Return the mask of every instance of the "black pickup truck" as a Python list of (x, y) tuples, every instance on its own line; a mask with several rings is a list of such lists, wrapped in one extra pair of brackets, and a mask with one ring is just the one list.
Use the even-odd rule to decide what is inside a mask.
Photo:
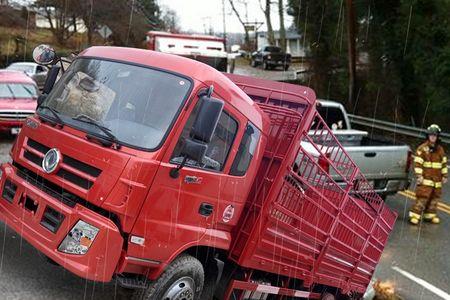
[(291, 63), (291, 55), (287, 53), (283, 52), (281, 48), (276, 46), (265, 46), (252, 53), (251, 57), (251, 61), (250, 63), (252, 67), (256, 67), (261, 64), (265, 70), (274, 68), (278, 66), (282, 66), (284, 70), (288, 70)]

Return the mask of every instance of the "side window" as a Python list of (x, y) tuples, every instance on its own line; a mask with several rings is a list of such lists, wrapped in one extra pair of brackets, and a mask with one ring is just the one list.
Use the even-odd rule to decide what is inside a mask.
[(249, 166), (254, 155), (254, 152), (259, 141), (260, 136), (260, 132), (252, 123), (248, 123), (243, 136), (241, 143), (239, 147), (238, 152), (232, 165), (230, 172), (231, 175), (241, 176), (245, 174)]
[[(208, 145), (205, 157), (202, 162), (193, 161), (188, 159), (186, 165), (219, 171), (223, 170), (224, 166), (238, 129), (238, 122), (225, 111), (223, 111), (219, 119), (218, 124), (214, 133), (211, 141)], [(200, 103), (199, 101), (190, 116), (185, 126), (178, 142), (172, 155), (171, 162), (174, 163), (180, 163), (183, 159), (181, 153), (183, 142), (189, 135), (194, 122), (196, 118)]]

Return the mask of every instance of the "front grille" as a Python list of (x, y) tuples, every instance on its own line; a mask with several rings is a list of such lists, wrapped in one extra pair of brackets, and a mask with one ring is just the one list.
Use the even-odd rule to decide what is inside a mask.
[(17, 186), (9, 180), (6, 180), (4, 184), (2, 195), (3, 198), (9, 202), (12, 203), (17, 189)]
[(101, 173), (101, 170), (97, 168), (87, 164), (75, 159), (68, 156), (64, 156), (63, 159), (64, 163), (76, 169), (81, 171), (94, 177), (98, 177)]
[(40, 223), (43, 227), (47, 228), (50, 232), (56, 233), (64, 219), (65, 216), (49, 206), (48, 205), (45, 209), (43, 216)]
[[(92, 177), (97, 177), (101, 174), (101, 170), (95, 167), (90, 165), (68, 156), (63, 155), (63, 163), (72, 168)], [(58, 176), (84, 189), (88, 190), (93, 186), (93, 181), (92, 181), (63, 168), (62, 168), (55, 174)], [(43, 154), (47, 153), (50, 149), (50, 148), (32, 139), (28, 138), (27, 142), (27, 146)], [(30, 151), (25, 150), (24, 154), (24, 158), (30, 161), (34, 164), (40, 167), (42, 163), (43, 158), (36, 154)]]
[(93, 182), (91, 181), (74, 174), (62, 168), (57, 171), (56, 175), (70, 182), (87, 190), (90, 189), (93, 184)]
[(41, 190), (55, 199), (68, 206), (73, 208), (77, 204), (85, 207), (99, 214), (112, 220), (117, 226), (121, 230), (119, 219), (115, 214), (93, 204), (82, 198), (59, 186), (37, 174), (16, 162), (13, 162), (13, 166), (16, 167), (16, 171), (17, 175), (25, 180), (29, 183)]
[(40, 143), (29, 138), (27, 140), (27, 145), (36, 150), (44, 154), (50, 150), (50, 148)]
[(24, 157), (28, 160), (39, 166), (42, 166), (42, 160), (44, 159), (31, 152), (27, 150), (25, 150), (24, 153)]
[(0, 120), (11, 121), (20, 121), (24, 120), (28, 117), (34, 114), (34, 112), (30, 111), (1, 111), (0, 114)]
[(70, 207), (74, 207), (78, 203), (82, 203), (87, 201), (80, 197), (70, 192), (37, 174), (26, 168), (14, 162), (13, 164), (17, 169), (17, 175), (36, 187), (58, 200)]

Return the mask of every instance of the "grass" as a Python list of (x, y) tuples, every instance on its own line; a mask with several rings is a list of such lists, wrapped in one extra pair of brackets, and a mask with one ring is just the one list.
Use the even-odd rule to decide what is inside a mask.
[[(32, 29), (28, 30), (23, 28), (13, 28), (0, 26), (0, 66), (4, 66), (12, 61), (25, 60), (30, 60), (32, 57), (32, 52), (35, 47), (40, 44), (48, 44), (52, 46), (57, 53), (68, 54), (74, 51), (80, 50), (87, 47), (87, 39), (86, 34), (78, 33), (73, 36), (63, 45), (59, 45), (56, 43), (52, 33), (49, 29)], [(95, 44), (100, 44), (97, 40)]]

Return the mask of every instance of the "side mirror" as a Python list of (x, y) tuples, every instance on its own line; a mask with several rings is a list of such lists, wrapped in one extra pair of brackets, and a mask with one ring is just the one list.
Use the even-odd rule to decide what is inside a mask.
[(189, 158), (190, 159), (200, 162), (202, 161), (206, 153), (207, 149), (207, 144), (194, 140), (190, 138), (184, 139), (183, 147), (181, 151), (181, 155), (183, 155), (183, 159), (179, 166), (175, 168), (170, 170), (170, 176), (173, 178), (178, 178), (179, 174), (179, 171), (183, 168)]
[(33, 58), (35, 62), (41, 65), (49, 65), (53, 63), (56, 59), (57, 58), (56, 53), (53, 48), (48, 45), (42, 44), (34, 48), (33, 53)]
[(180, 165), (170, 171), (170, 176), (176, 179), (179, 175), (179, 170), (184, 167), (184, 166), (188, 158), (200, 162), (203, 160), (207, 150), (207, 145), (211, 140), (216, 128), (225, 103), (218, 99), (212, 98), (211, 95), (214, 88), (210, 87), (207, 93), (207, 95), (201, 96), (201, 102), (197, 116), (190, 133), (190, 137), (185, 140), (181, 153), (184, 158)]
[(191, 132), (191, 137), (196, 140), (200, 141), (204, 143), (209, 143), (211, 140), (217, 125), (224, 106), (224, 102), (218, 99), (212, 98), (204, 95), (201, 99), (202, 102), (198, 112), (197, 117), (193, 125)]
[[(42, 91), (43, 94), (49, 94), (53, 87), (56, 81), (61, 68), (60, 66), (56, 65), (54, 65), (47, 74), (46, 80)], [(39, 101), (38, 104), (39, 106)]]

